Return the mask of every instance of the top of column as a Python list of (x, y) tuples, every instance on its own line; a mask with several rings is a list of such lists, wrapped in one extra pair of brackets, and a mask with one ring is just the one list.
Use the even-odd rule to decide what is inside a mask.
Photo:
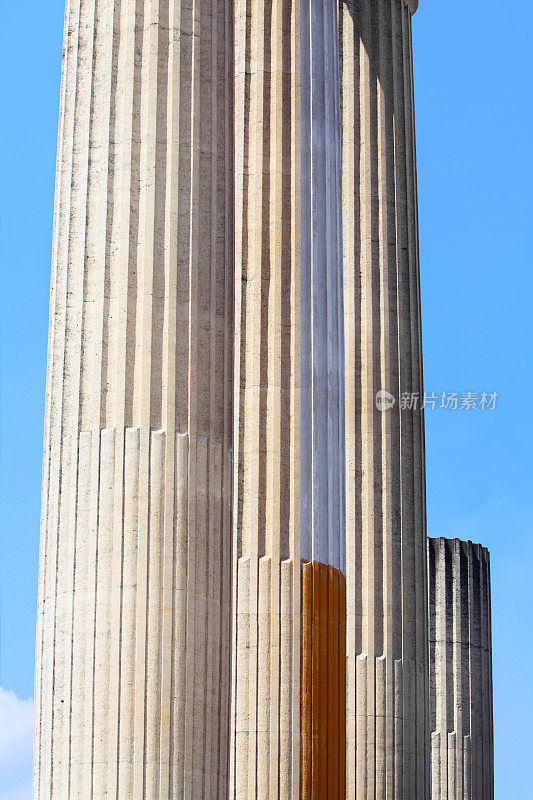
[(419, 0), (406, 0), (407, 4), (408, 5), (410, 9), (412, 14), (414, 14), (415, 13), (417, 9), (419, 4)]

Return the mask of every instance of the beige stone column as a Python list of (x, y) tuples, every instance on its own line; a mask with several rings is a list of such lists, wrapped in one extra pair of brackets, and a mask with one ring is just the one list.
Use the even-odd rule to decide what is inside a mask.
[(235, 201), (236, 205), (235, 322), (235, 431), (233, 661), (232, 734), (230, 764), (230, 797), (234, 800), (289, 798), (296, 800), (299, 793), (299, 603), (300, 583), (299, 508), (300, 458), (300, 185), (299, 2), (237, 2), (235, 6)]
[[(347, 798), (361, 800), (422, 800), (427, 797), (428, 776), (427, 743), (427, 655), (425, 485), (423, 413), (420, 409), (422, 376), (415, 143), (412, 70), (411, 14), (417, 4), (398, 0), (340, 0), (341, 106), (342, 110), (343, 240), (346, 367), (347, 551)], [(415, 392), (419, 400), (416, 409), (406, 397)], [(385, 392), (383, 405), (377, 406), (377, 392)]]
[(230, 543), (233, 271), (233, 121), (232, 4), (208, 0), (69, 0), (66, 12), (54, 232), (45, 437), (36, 684), (35, 800), (218, 799), (226, 797), (229, 714)]
[(493, 715), (490, 585), (490, 557), (487, 549), (478, 544), (440, 538), (428, 540), (430, 680), (430, 707), (432, 800), (494, 800)]

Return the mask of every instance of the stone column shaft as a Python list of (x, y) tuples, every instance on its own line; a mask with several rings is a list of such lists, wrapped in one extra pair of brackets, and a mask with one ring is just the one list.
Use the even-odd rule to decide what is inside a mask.
[(299, 72), (299, 4), (280, 0), (250, 3), (238, 0), (235, 5), (235, 210), (235, 430), (233, 642), (232, 707), (230, 770), (230, 797), (235, 800), (299, 797), (299, 596), (300, 592), (299, 497), (300, 469), (300, 325)]
[(428, 540), (430, 685), (430, 707), (432, 800), (494, 800), (494, 774), (490, 581), (490, 557), (487, 549), (477, 544), (440, 538)]
[(344, 378), (341, 227), (340, 130), (337, 0), (278, 0), (248, 4), (240, 0), (236, 3), (236, 223), (235, 404), (234, 649), (230, 796), (236, 800), (338, 800), (344, 796), (344, 619), (345, 597), (343, 382)]
[[(403, 393), (422, 395), (422, 372), (416, 178), (412, 67), (411, 14), (417, 4), (394, 0), (340, 0), (340, 41), (342, 136), (344, 303), (345, 307), (347, 495), (347, 798), (361, 800), (421, 800), (427, 797), (427, 649), (424, 439), (422, 410), (400, 403)], [(395, 405), (381, 412), (375, 399), (380, 390), (392, 396)]]
[(45, 436), (36, 687), (35, 800), (126, 798), (217, 800), (226, 796), (229, 717), (229, 649), (232, 434), (233, 177), (232, 24), (231, 4), (205, 0), (69, 0), (66, 10), (55, 212)]

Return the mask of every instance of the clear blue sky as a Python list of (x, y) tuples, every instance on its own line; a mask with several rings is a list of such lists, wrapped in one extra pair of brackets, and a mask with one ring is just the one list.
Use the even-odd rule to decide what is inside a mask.
[[(414, 27), (425, 380), (427, 391), (498, 391), (501, 399), (495, 412), (427, 411), (428, 530), (431, 535), (474, 539), (490, 547), (492, 558), (496, 766), (496, 800), (530, 797), (533, 784), (533, 619), (531, 593), (533, 578), (533, 337), (531, 329), (533, 287), (532, 208), (533, 163), (532, 152), (533, 103), (531, 45), (533, 10), (532, 0), (467, 0), (463, 2), (421, 0)], [(2, 367), (1, 447), (2, 637), (0, 685), (25, 700), (33, 695), (34, 631), (37, 573), (42, 441), (54, 174), (64, 0), (28, 0), (4, 6), (0, 48), (2, 105), (1, 147), (3, 190), (0, 194)]]

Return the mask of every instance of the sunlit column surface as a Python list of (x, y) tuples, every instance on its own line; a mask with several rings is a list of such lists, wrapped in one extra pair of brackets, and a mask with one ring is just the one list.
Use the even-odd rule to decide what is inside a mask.
[(231, 457), (233, 262), (233, 76), (231, 4), (205, 0), (69, 0), (66, 13), (56, 191), (46, 415), (36, 683), (35, 800), (120, 798), (215, 800), (226, 797), (229, 718), (231, 511)]

